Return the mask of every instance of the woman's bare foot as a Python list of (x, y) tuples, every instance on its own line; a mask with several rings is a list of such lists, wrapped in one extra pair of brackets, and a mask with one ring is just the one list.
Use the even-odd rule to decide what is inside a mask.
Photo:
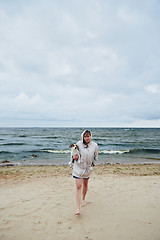
[(75, 215), (80, 215), (80, 210), (78, 208), (77, 211), (76, 210)]
[(81, 206), (84, 207), (87, 205), (87, 202), (84, 200), (81, 201)]

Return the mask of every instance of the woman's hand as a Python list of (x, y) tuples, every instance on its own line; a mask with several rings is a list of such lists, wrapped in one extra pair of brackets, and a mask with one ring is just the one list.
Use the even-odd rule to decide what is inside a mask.
[(72, 158), (77, 161), (79, 157), (78, 158), (78, 154), (77, 154), (72, 157)]

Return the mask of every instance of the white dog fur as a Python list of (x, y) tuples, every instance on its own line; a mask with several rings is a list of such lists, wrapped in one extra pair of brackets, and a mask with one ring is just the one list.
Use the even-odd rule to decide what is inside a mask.
[[(77, 161), (79, 164), (81, 162), (79, 150), (78, 146), (75, 144), (73, 144), (69, 146), (71, 149), (71, 155), (69, 164), (72, 168), (74, 161)], [(73, 156), (77, 155), (78, 155), (78, 160), (74, 160), (73, 157)]]

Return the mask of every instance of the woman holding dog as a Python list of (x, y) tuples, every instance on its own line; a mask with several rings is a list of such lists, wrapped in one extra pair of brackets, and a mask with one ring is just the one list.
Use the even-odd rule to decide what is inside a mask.
[(74, 159), (73, 170), (73, 178), (75, 178), (76, 188), (76, 206), (77, 208), (75, 214), (78, 215), (80, 214), (80, 206), (85, 206), (88, 204), (85, 200), (88, 188), (88, 182), (90, 174), (92, 171), (98, 159), (98, 146), (96, 142), (91, 141), (91, 133), (89, 130), (85, 130), (82, 134), (81, 137), (81, 141), (78, 141), (76, 145), (78, 146), (79, 151), (80, 161), (78, 161), (78, 155), (71, 157)]

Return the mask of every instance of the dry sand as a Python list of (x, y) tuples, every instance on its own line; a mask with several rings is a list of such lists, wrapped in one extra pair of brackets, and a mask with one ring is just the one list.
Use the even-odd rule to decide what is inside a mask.
[(62, 166), (47, 167), (8, 167), (0, 168), (0, 240), (73, 240), (107, 240), (160, 240), (160, 165), (110, 166), (96, 166), (89, 181), (89, 189), (87, 195), (88, 206), (82, 208), (79, 216), (74, 216), (75, 206), (75, 185), (74, 180), (71, 175), (71, 168)]

